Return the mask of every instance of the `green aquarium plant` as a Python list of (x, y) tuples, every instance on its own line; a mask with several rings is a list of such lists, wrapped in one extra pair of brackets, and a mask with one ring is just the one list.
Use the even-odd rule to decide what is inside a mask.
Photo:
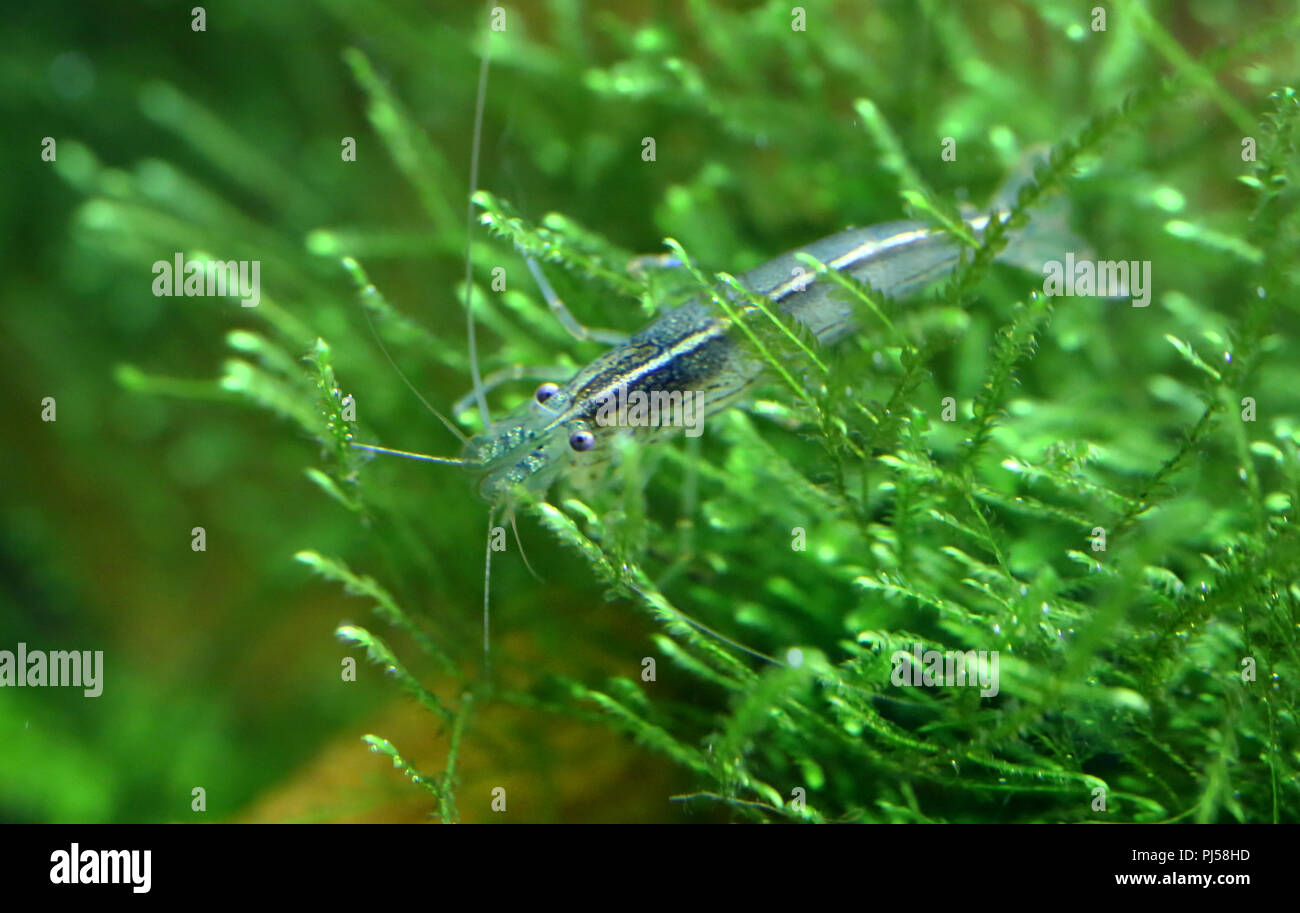
[[(283, 137), (251, 137), (192, 94), (163, 81), (139, 87), (140, 117), (169, 136), (170, 152), (114, 168), (95, 144), (64, 141), (56, 171), (78, 197), (74, 241), (106, 263), (129, 264), (175, 248), (195, 259), (260, 259), (264, 284), (256, 309), (210, 300), (186, 319), (224, 335), (225, 365), (214, 379), (141, 348), (115, 368), (121, 389), (210, 409), (239, 403), (277, 417), (259, 430), (270, 478), (303, 477), (321, 518), (292, 530), (271, 516), (266, 542), (304, 588), (308, 569), (374, 610), (335, 631), (425, 711), (439, 750), (417, 759), (391, 731), (363, 736), (418, 788), (422, 807), (442, 821), (490, 820), (518, 797), (492, 786), (493, 751), (510, 731), (568, 717), (675, 767), (672, 814), (718, 820), (907, 822), (1298, 821), (1297, 626), (1300, 622), (1300, 361), (1296, 361), (1300, 106), (1291, 54), (1300, 21), (1285, 3), (1271, 18), (1237, 17), (1231, 4), (1116, 4), (1098, 19), (1075, 5), (808, 2), (799, 7), (691, 2), (658, 13), (556, 0), (533, 7), (426, 11), (370, 0), (321, 7), (339, 47), (312, 113), (300, 171), (276, 155)], [(622, 447), (610, 463), (500, 505), (479, 499), (474, 477), (457, 467), (390, 460), (355, 444), (459, 457), (462, 445), (424, 406), (468, 437), (484, 430), (470, 375), (507, 379), (485, 397), (494, 417), (528, 402), (540, 380), (564, 381), (608, 347), (566, 332), (536, 285), (530, 259), (582, 324), (631, 332), (696, 297), (729, 311), (766, 379), (736, 406), (709, 419), (704, 435)], [(963, 250), (955, 270), (918, 293), (891, 298), (804, 253), (797, 262), (854, 310), (858, 333), (825, 347), (734, 278), (773, 257), (849, 227), (906, 218), (951, 235)], [(1125, 288), (1059, 287), (998, 259), (1030, 228), (1079, 243), (1071, 258), (1133, 264)], [(964, 221), (1033, 159), (985, 232)], [(472, 312), (478, 364), (473, 366), (465, 327)], [(247, 617), (239, 636), (257, 641), (260, 621)]]

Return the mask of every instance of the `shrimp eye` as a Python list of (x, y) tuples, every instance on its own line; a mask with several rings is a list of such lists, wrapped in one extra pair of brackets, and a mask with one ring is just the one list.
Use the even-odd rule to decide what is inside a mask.
[(591, 432), (583, 430), (575, 432), (569, 437), (569, 445), (574, 451), (581, 452), (589, 451), (595, 447), (595, 440), (594, 436)]
[(559, 392), (559, 386), (551, 382), (547, 382), (540, 385), (535, 392), (535, 399), (539, 404), (544, 403)]

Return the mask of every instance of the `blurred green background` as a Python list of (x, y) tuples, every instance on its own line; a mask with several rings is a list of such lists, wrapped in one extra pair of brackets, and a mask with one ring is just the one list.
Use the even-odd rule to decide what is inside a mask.
[[(0, 691), (0, 819), (9, 821), (426, 820), (432, 800), (360, 743), (363, 732), (382, 734), (421, 769), (441, 769), (449, 733), (363, 660), (357, 684), (339, 682), (339, 622), (370, 624), (434, 692), (454, 699), (477, 667), (486, 509), (469, 477), (453, 468), (377, 459), (353, 475), (289, 413), (315, 401), (309, 381), (260, 363), (282, 386), (253, 392), (230, 384), (230, 359), (259, 362), (231, 331), (255, 332), (295, 360), (324, 338), (342, 391), (355, 396), (364, 440), (451, 456), (459, 445), (407, 390), (379, 350), (341, 256), (355, 256), (395, 312), (380, 333), (410, 381), (443, 412), (469, 388), (461, 291), (471, 137), (484, 19), (479, 3), (261, 2), (211, 4), (205, 32), (192, 32), (189, 10), (157, 1), (115, 6), (52, 3), (8, 9), (3, 19), (5, 281), (0, 329), (0, 381), (8, 402), (1, 546), (0, 647), (105, 650), (104, 696), (89, 701), (72, 688)], [(923, 181), (952, 202), (985, 202), (1028, 147), (1065, 141), (1092, 119), (1212, 48), (1295, 14), (1294, 4), (1209, 1), (1109, 5), (1108, 30), (1093, 33), (1085, 6), (1071, 3), (806, 2), (807, 31), (792, 31), (790, 4), (542, 0), (505, 6), (507, 29), (494, 40), (478, 181), (532, 224), (557, 211), (625, 254), (658, 252), (674, 236), (705, 269), (735, 273), (847, 226), (901, 218), (900, 167), (853, 102), (869, 97)], [(1280, 86), (1297, 84), (1294, 33), (1278, 29), (1225, 69), (1216, 92), (1187, 88), (1088, 154), (1067, 190), (1076, 231), (1105, 256), (1155, 262), (1155, 315), (1095, 302), (1060, 308), (1018, 395), (1047, 409), (1001, 444), (1030, 451), (1072, 434), (1107, 448), (1111, 482), (1155, 472), (1199, 414), (1195, 377), (1162, 336), (1232, 335), (1259, 265), (1222, 238), (1248, 235), (1252, 202), (1239, 142)], [(722, 809), (667, 800), (700, 786), (700, 777), (606, 725), (541, 709), (568, 700), (546, 682), (637, 678), (656, 626), (623, 598), (611, 600), (580, 558), (523, 515), (519, 527), (536, 581), (511, 547), (493, 564), (493, 622), (503, 681), (538, 701), (485, 701), (468, 720), (457, 800), (464, 820), (491, 820), (489, 789), (507, 786), (511, 820), (725, 820)], [(876, 615), (850, 580), (875, 567), (870, 544), (834, 533), (836, 572), (787, 569), (790, 521), (766, 539), (735, 502), (708, 500), (708, 475), (699, 527), (717, 532), (675, 591), (721, 627), (771, 651), (802, 643), (831, 654), (854, 629), (900, 623), (898, 613)], [(1182, 491), (1193, 499), (1147, 530), (1141, 564), (1170, 565), (1189, 589), (1212, 576), (1197, 560), (1248, 526), (1232, 437), (1200, 451)], [(480, 342), (486, 371), (512, 362), (578, 366), (598, 353), (542, 320), (534, 286), (509, 245), (476, 226), (475, 282), (506, 266), (510, 293), (484, 298)], [(1010, 305), (1034, 287), (1033, 277), (996, 270), (959, 318), (936, 307), (924, 396), (976, 396)], [(151, 264), (178, 251), (262, 261), (263, 304), (254, 312), (226, 299), (153, 297)], [(337, 557), (386, 588), (465, 671), (455, 682), (407, 638), (375, 624), (366, 606), (293, 559), (304, 548)], [(1270, 434), (1286, 439), (1297, 418), (1294, 294), (1281, 305), (1257, 382)], [(550, 278), (585, 323), (634, 331), (648, 318), (633, 296), (552, 264)], [(654, 695), (683, 709), (678, 736), (699, 748), (728, 699), (685, 675), (662, 676)], [(1282, 817), (1295, 817), (1295, 720), (1281, 710), (1263, 744), (1259, 789), (1283, 772)], [(665, 457), (647, 493), (655, 533), (674, 533), (683, 460)], [(1063, 554), (1068, 540), (1011, 525), (1005, 535), (1025, 575)], [(1160, 801), (1182, 814), (1226, 756), (1215, 755)], [(303, 470), (324, 465), (365, 508), (354, 512), (325, 496)], [(810, 459), (806, 475), (825, 483), (814, 442), (777, 430), (782, 453)], [(1244, 810), (1222, 816), (1265, 821), (1275, 813), (1251, 789)], [(708, 439), (705, 456), (723, 467), (736, 442)], [(530, 395), (527, 380), (494, 395), (497, 409)], [(659, 571), (676, 558), (670, 540), (649, 543)], [(357, 138), (357, 162), (340, 161), (341, 138)], [(939, 160), (941, 138), (957, 139), (957, 161)], [(57, 422), (39, 421), (45, 396), (57, 398)], [(190, 810), (194, 786), (207, 790), (205, 815)], [(191, 551), (192, 527), (206, 528), (207, 551)], [(57, 162), (40, 159), (45, 136), (57, 139)], [(641, 160), (644, 136), (656, 137), (656, 161)]]

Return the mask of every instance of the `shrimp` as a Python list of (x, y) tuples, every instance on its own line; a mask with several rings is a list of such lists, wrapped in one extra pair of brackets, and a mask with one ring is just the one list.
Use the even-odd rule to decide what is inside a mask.
[[(758, 310), (745, 294), (734, 289), (726, 293), (731, 306), (723, 309), (703, 295), (669, 310), (631, 338), (580, 326), (551, 288), (539, 266), (526, 255), (527, 264), (555, 316), (572, 336), (612, 344), (611, 348), (564, 382), (548, 381), (538, 386), (531, 401), (493, 422), (484, 392), (498, 381), (520, 378), (517, 368), (485, 379), (479, 372), (472, 305), (466, 304), (472, 392), (466, 399), (476, 404), (485, 430), (467, 440), (452, 422), (427, 403), (384, 350), (405, 384), (464, 444), (460, 458), (439, 457), (354, 442), (356, 448), (467, 468), (479, 477), (479, 493), (489, 504), (483, 612), (485, 669), (490, 655), (489, 604), (492, 551), (500, 530), (492, 521), (502, 507), (513, 522), (513, 507), (521, 497), (542, 498), (557, 478), (608, 463), (622, 437), (643, 444), (669, 435), (678, 424), (608, 421), (607, 404), (616, 397), (674, 400), (690, 396), (697, 422), (737, 403), (763, 378), (768, 366), (735, 325)], [(832, 280), (803, 268), (805, 255), (886, 295), (900, 299), (949, 274), (960, 261), (963, 243), (979, 242), (992, 219), (1009, 219), (1009, 191), (1002, 191), (988, 216), (965, 217), (966, 240), (916, 221), (897, 221), (843, 231), (786, 253), (740, 276), (738, 284), (751, 294), (767, 298), (822, 346), (832, 345), (858, 329), (851, 304)], [(489, 57), (485, 49), (480, 69), (469, 186), (475, 189)], [(1014, 238), (998, 258), (1025, 266), (1033, 260)], [(466, 245), (466, 289), (472, 278), (470, 248)], [(467, 235), (472, 237), (473, 196), (467, 208)]]
[[(543, 496), (555, 479), (569, 471), (608, 461), (615, 437), (634, 436), (648, 440), (663, 437), (673, 425), (641, 426), (601, 422), (601, 408), (614, 397), (641, 393), (647, 400), (692, 394), (704, 416), (715, 414), (740, 400), (765, 374), (765, 363), (747, 347), (730, 318), (701, 296), (664, 313), (645, 329), (605, 353), (563, 383), (547, 382), (538, 387), (532, 400), (491, 425), (467, 442), (460, 462), (481, 474), (480, 494), (492, 504), (505, 504), (520, 485), (534, 496)], [(774, 301), (782, 313), (806, 329), (820, 345), (830, 345), (853, 333), (857, 326), (851, 306), (833, 282), (803, 269), (799, 255), (806, 254), (890, 297), (902, 297), (950, 272), (959, 261), (961, 241), (916, 221), (900, 221), (844, 231), (783, 254), (739, 277), (743, 288)], [(758, 310), (734, 291), (727, 293), (742, 318)], [(987, 227), (990, 215), (964, 220), (977, 240)]]

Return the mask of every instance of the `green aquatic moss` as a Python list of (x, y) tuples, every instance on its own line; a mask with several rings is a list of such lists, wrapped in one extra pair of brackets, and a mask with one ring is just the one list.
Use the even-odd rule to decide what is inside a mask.
[[(265, 296), (226, 340), (233, 353), (220, 379), (196, 382), (141, 352), (116, 377), (129, 390), (205, 403), (238, 402), (279, 417), (275, 434), (306, 445), (276, 460), (304, 472), (340, 515), (275, 536), (301, 563), (373, 605), (380, 627), (338, 627), (449, 735), (440, 774), (421, 774), (381, 732), (364, 738), (421, 788), (444, 821), (488, 800), (459, 793), (464, 743), (492, 740), (470, 709), (505, 701), (530, 714), (568, 714), (614, 729), (682, 769), (682, 811), (740, 821), (1300, 821), (1297, 625), (1300, 621), (1300, 362), (1294, 358), (1300, 214), (1295, 11), (1269, 21), (1236, 16), (1229, 2), (1199, 5), (1224, 40), (1212, 49), (1177, 4), (1117, 4), (1103, 33), (1077, 5), (806, 2), (807, 31), (792, 31), (789, 6), (686, 3), (680, 16), (584, 11), (580, 2), (507, 10), (507, 30), (491, 34), (473, 9), (431, 14), (397, 3), (325, 4), (346, 45), (315, 119), (321, 163), (295, 175), (267, 151), (229, 163), (242, 131), (173, 85), (140, 90), (146, 117), (176, 134), (176, 160), (113, 168), (97, 146), (67, 144), (58, 171), (83, 201), (75, 225), (81, 243), (108, 261), (133, 262), (158, 247), (264, 259)], [(986, 201), (1031, 148), (1051, 151), (1017, 196), (1011, 219), (973, 243), (950, 282), (903, 302), (834, 276), (862, 314), (863, 333), (832, 350), (816, 349), (772, 312), (745, 328), (772, 375), (746, 406), (711, 419), (704, 436), (625, 453), (614, 472), (561, 482), (515, 517), (543, 583), (523, 572), (513, 534), (493, 561), (494, 655), (484, 669), (479, 622), (487, 506), (457, 469), (363, 459), (354, 440), (453, 456), (460, 445), (424, 414), (393, 365), (443, 413), (468, 388), (463, 307), (473, 301), (485, 376), (521, 364), (571, 372), (602, 350), (563, 333), (531, 281), (520, 255), (532, 254), (584, 324), (632, 329), (691, 294), (723, 294), (744, 269), (847, 226), (910, 216), (952, 228), (964, 204)], [(1012, 231), (1043, 217), (1058, 200), (1097, 258), (1152, 261), (1152, 304), (1043, 294), (1041, 278), (994, 263)], [(892, 656), (921, 650), (999, 652), (999, 689), (894, 687)], [(574, 607), (607, 599), (601, 611), (645, 616), (601, 658)], [(465, 187), (480, 56), (491, 55), (479, 188)], [(633, 256), (670, 249), (687, 268), (629, 272)], [(364, 167), (338, 166), (333, 135), (356, 134)], [(523, 401), (533, 388), (526, 380), (493, 391), (494, 414)], [(464, 285), (466, 191), (473, 193), (472, 287)], [(225, 328), (224, 304), (202, 300), (202, 326)]]

